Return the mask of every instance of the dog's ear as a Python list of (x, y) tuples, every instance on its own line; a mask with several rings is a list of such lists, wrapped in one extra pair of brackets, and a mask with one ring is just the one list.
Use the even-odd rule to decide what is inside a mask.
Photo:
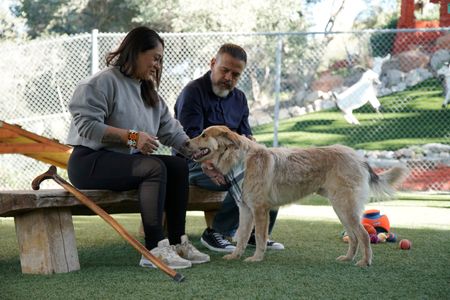
[(225, 138), (231, 142), (231, 144), (237, 148), (239, 148), (241, 143), (240, 138), (240, 136), (236, 133), (230, 130), (228, 130), (223, 134)]

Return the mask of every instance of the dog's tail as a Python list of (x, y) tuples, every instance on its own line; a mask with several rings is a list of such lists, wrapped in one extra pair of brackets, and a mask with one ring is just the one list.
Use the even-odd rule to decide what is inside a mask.
[(376, 200), (383, 200), (389, 198), (393, 196), (395, 192), (395, 186), (401, 184), (404, 179), (408, 176), (409, 170), (403, 165), (399, 165), (377, 175), (370, 166), (366, 163), (367, 168), (370, 176), (369, 182), (370, 188)]

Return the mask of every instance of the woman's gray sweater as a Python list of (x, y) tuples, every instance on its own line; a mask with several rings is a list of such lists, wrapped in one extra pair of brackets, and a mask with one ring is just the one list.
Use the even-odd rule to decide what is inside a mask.
[(129, 150), (125, 144), (105, 144), (101, 141), (108, 125), (115, 127), (146, 132), (151, 135), (157, 136), (161, 144), (179, 149), (188, 138), (179, 122), (170, 113), (166, 104), (161, 97), (159, 102), (155, 107), (151, 107), (143, 102), (141, 97), (140, 82), (124, 75), (115, 67), (109, 67), (80, 82), (76, 88), (69, 105), (69, 110), (72, 116), (67, 142), (71, 145), (82, 145), (97, 150), (102, 148), (117, 152), (129, 153)]

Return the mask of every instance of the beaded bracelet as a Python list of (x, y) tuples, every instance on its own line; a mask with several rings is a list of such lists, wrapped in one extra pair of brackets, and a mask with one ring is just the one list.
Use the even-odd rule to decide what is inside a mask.
[(137, 144), (139, 139), (139, 132), (135, 130), (129, 130), (128, 133), (128, 137), (127, 144), (129, 148), (137, 148)]

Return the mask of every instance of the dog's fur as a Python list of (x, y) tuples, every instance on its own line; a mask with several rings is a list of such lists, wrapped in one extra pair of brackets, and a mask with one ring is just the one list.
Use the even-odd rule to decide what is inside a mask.
[(367, 163), (362, 160), (351, 148), (340, 145), (325, 147), (297, 148), (267, 148), (233, 132), (224, 126), (213, 126), (204, 130), (202, 134), (187, 143), (187, 147), (194, 153), (193, 158), (200, 163), (209, 159), (222, 174), (227, 174), (232, 168), (241, 163), (245, 164), (245, 173), (242, 194), (242, 200), (239, 204), (240, 215), (237, 236), (237, 245), (235, 251), (223, 258), (234, 259), (241, 257), (247, 245), (254, 224), (255, 225), (256, 247), (254, 255), (245, 261), (262, 261), (268, 237), (268, 213), (271, 208), (296, 201), (312, 193), (317, 193), (328, 198), (349, 236), (349, 247), (346, 255), (336, 258), (341, 261), (352, 261), (359, 246), (362, 250), (362, 258), (357, 262), (357, 266), (369, 266), (372, 261), (372, 253), (369, 236), (360, 221), (370, 190), (377, 196), (389, 196), (394, 192), (393, 185), (401, 182), (407, 173), (407, 169), (401, 166), (393, 168), (379, 175), (375, 174)]

